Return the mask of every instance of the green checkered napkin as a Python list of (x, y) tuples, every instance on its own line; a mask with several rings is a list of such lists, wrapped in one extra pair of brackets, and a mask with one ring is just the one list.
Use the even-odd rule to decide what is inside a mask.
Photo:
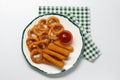
[(51, 6), (40, 6), (39, 9), (39, 15), (42, 15), (50, 13), (55, 13), (64, 15), (71, 19), (71, 20), (79, 26), (82, 32), (82, 36), (84, 40), (84, 50), (82, 54), (83, 57), (90, 61), (93, 61), (101, 55), (100, 51), (96, 45), (95, 44), (93, 40), (92, 41), (90, 26), (89, 28), (90, 24), (90, 9), (87, 7), (61, 7), (55, 6), (57, 7)]

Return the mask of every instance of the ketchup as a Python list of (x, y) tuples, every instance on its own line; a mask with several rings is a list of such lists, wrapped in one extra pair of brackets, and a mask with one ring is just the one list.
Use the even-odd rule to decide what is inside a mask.
[(61, 43), (66, 44), (70, 44), (72, 40), (73, 37), (71, 32), (67, 30), (65, 30), (61, 32), (58, 36), (59, 39)]

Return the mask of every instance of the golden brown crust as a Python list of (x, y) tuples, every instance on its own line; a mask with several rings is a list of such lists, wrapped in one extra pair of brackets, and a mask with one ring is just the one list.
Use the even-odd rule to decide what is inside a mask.
[(61, 68), (64, 66), (64, 62), (62, 61), (56, 60), (56, 59), (52, 57), (47, 54), (43, 53), (43, 57), (50, 62), (55, 65)]
[(62, 24), (58, 23), (54, 23), (53, 25), (52, 23), (52, 32), (56, 35), (57, 35), (64, 30), (64, 28)]
[[(36, 49), (32, 50), (32, 51), (30, 55), (32, 61), (36, 63), (38, 63), (42, 62), (43, 57), (42, 56), (42, 51)], [(38, 57), (36, 59), (35, 56), (36, 56), (38, 55)]]
[(54, 16), (50, 16), (49, 18), (48, 16), (47, 22), (46, 22), (49, 27), (50, 27), (51, 24), (58, 23), (60, 22), (58, 18)]
[(53, 51), (57, 52), (67, 57), (69, 56), (69, 51), (65, 49), (55, 45), (56, 44), (51, 43), (48, 45), (48, 49), (49, 49)]
[(40, 49), (45, 49), (47, 47), (48, 43), (48, 41), (44, 40), (42, 40), (36, 43)]
[(59, 38), (54, 34), (53, 33), (51, 29), (50, 29), (48, 33), (49, 39), (52, 40), (57, 40)]
[(48, 31), (49, 29), (46, 23), (46, 19), (42, 18), (43, 19), (40, 19), (39, 23), (38, 21), (39, 25), (39, 29), (43, 31)]
[(29, 45), (33, 43), (33, 42), (37, 42), (39, 40), (37, 38), (29, 37), (28, 37), (26, 41), (26, 44)]
[(54, 44), (58, 46), (66, 49), (70, 51), (73, 51), (73, 47), (69, 44), (70, 45), (66, 45), (62, 44), (59, 40), (55, 40), (57, 41), (54, 41)]
[(42, 51), (49, 55), (55, 57), (57, 59), (61, 60), (65, 60), (66, 58), (66, 57), (56, 52), (50, 50), (46, 48), (47, 49), (45, 49)]
[(43, 31), (39, 36), (40, 41), (41, 40), (45, 40), (50, 41), (48, 33), (48, 31)]

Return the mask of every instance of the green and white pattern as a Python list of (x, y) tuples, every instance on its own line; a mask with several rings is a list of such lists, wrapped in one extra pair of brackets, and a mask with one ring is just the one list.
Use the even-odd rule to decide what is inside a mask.
[(61, 14), (66, 16), (79, 26), (82, 32), (82, 34), (84, 41), (85, 45), (84, 46), (84, 52), (82, 54), (83, 57), (90, 61), (94, 61), (99, 55), (101, 55), (100, 51), (96, 45), (95, 44), (93, 40), (92, 41), (90, 26), (90, 9), (87, 7), (61, 7), (55, 6), (57, 7), (51, 6), (40, 6), (39, 9), (39, 15), (42, 15), (50, 13), (54, 13)]

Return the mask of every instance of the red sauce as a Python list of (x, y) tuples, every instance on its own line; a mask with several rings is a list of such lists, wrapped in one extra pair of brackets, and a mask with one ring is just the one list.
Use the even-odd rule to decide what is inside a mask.
[(67, 30), (65, 30), (61, 32), (58, 36), (59, 39), (61, 43), (66, 44), (70, 44), (72, 40), (73, 37), (71, 32)]

